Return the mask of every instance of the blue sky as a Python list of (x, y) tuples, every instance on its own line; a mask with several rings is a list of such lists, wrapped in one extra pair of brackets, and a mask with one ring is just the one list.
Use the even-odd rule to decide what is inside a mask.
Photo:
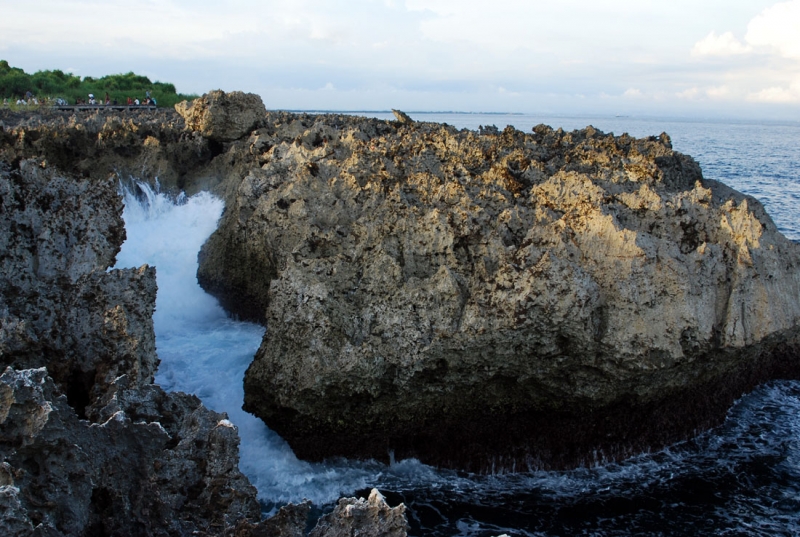
[(467, 0), (231, 1), (227, 2), (158, 0), (118, 1), (65, 0), (13, 2), (2, 0), (0, 7), (0, 57), (27, 71), (58, 68), (83, 76), (135, 71), (157, 80), (174, 82), (181, 92), (201, 93), (216, 88), (260, 93), (268, 108), (363, 110), (383, 109), (489, 111), (565, 114), (616, 114), (754, 117), (800, 120), (800, 0), (777, 2), (773, 0), (635, 0), (511, 0), (477, 1)]

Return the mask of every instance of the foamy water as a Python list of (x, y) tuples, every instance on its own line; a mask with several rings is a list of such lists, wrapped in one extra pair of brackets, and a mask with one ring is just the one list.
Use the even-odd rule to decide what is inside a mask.
[(207, 193), (172, 200), (144, 184), (138, 184), (133, 190), (125, 189), (123, 195), (125, 206), (123, 215), (128, 236), (117, 259), (116, 268), (137, 267), (146, 263), (156, 267), (158, 290), (154, 320), (157, 348), (161, 361), (155, 381), (168, 391), (180, 391), (197, 395), (208, 408), (225, 413), (238, 428), (241, 437), (240, 468), (258, 489), (260, 500), (270, 507), (307, 498), (318, 504), (329, 503), (375, 481), (383, 468), (376, 464), (312, 464), (298, 460), (284, 441), (254, 416), (243, 411), (243, 376), (261, 342), (264, 332), (263, 326), (231, 320), (214, 298), (204, 292), (196, 282), (197, 255), (201, 246), (215, 229), (223, 208), (223, 202)]

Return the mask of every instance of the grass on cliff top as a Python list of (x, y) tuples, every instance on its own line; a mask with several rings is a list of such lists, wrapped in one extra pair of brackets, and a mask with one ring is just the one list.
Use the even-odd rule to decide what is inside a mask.
[(117, 100), (119, 104), (126, 104), (128, 97), (144, 100), (147, 90), (156, 101), (159, 107), (173, 107), (177, 102), (194, 99), (197, 95), (179, 94), (172, 83), (152, 82), (146, 77), (132, 73), (109, 75), (98, 78), (77, 76), (57, 70), (38, 71), (32, 74), (25, 73), (22, 69), (10, 66), (6, 60), (0, 60), (0, 99), (8, 99), (9, 107), (16, 107), (17, 99), (24, 99), (27, 92), (32, 94), (41, 102), (51, 103), (57, 98), (65, 99), (71, 105), (75, 105), (77, 99), (87, 100), (90, 93), (100, 102), (104, 102), (107, 92), (111, 101)]

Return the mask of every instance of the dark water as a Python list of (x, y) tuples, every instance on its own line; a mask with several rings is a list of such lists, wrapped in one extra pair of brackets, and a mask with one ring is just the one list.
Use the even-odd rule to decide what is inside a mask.
[[(642, 455), (622, 463), (565, 472), (547, 472), (481, 477), (434, 471), (410, 463), (406, 477), (396, 466), (381, 487), (391, 504), (402, 501), (408, 506), (414, 535), (469, 536), (531, 536), (704, 535), (747, 536), (800, 535), (800, 382), (780, 381), (765, 385), (738, 401), (721, 427), (658, 453)], [(539, 122), (570, 131), (590, 124), (604, 132), (627, 133), (639, 137), (668, 132), (676, 150), (693, 156), (701, 165), (705, 177), (721, 181), (762, 201), (780, 230), (792, 240), (800, 240), (800, 123), (766, 123), (624, 118), (537, 117), (525, 115), (411, 114), (415, 120), (445, 122), (462, 129), (494, 124), (502, 130), (508, 123), (526, 132)]]

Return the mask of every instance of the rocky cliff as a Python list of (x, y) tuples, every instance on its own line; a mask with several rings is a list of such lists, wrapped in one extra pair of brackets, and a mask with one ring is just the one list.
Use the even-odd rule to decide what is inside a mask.
[(800, 309), (800, 250), (780, 234), (757, 201), (704, 178), (695, 160), (673, 151), (667, 135), (643, 139), (605, 134), (593, 128), (567, 133), (541, 125), (528, 134), (509, 128), (460, 131), (445, 125), (334, 116), (271, 116), (248, 140), (258, 163), (230, 193), (220, 227), (201, 251), (198, 280), (236, 314), (266, 323), (268, 331), (245, 380), (245, 406), (290, 442), (299, 456), (416, 457), (433, 464), (482, 471), (534, 467), (562, 467), (620, 457), (677, 440), (720, 421), (732, 401), (757, 383), (776, 376), (797, 376)]
[(224, 416), (203, 408), (196, 396), (166, 393), (152, 383), (157, 361), (152, 321), (156, 291), (155, 270), (150, 267), (108, 271), (125, 236), (121, 215), (122, 205), (114, 182), (72, 178), (33, 161), (21, 161), (18, 168), (0, 168), (0, 250), (0, 361), (5, 371), (0, 378), (0, 453), (3, 457), (0, 490), (6, 510), (0, 526), (6, 535), (27, 535), (35, 531), (43, 535), (183, 535), (198, 531), (214, 533), (241, 520), (260, 520), (260, 510), (253, 487), (238, 470), (238, 434)]
[[(187, 146), (207, 147), (207, 139), (185, 132), (178, 116), (174, 113), (140, 121), (132, 119), (119, 127), (119, 139), (106, 135), (117, 117), (47, 117), (4, 114), (0, 130), (0, 307), (0, 500), (3, 512), (0, 528), (1, 535), (169, 535), (304, 536), (310, 505), (286, 506), (272, 519), (262, 520), (255, 490), (238, 469), (238, 433), (226, 416), (204, 408), (197, 396), (165, 392), (152, 381), (158, 363), (152, 320), (156, 294), (155, 267), (109, 271), (125, 237), (121, 200), (117, 192), (120, 171), (147, 162), (148, 151), (159, 151), (167, 178), (185, 177), (186, 170), (165, 155), (181, 154)], [(202, 152), (189, 168), (198, 172), (192, 177), (205, 186), (213, 168)], [(402, 511), (379, 502), (370, 506), (376, 514), (403, 522)], [(340, 517), (333, 513), (317, 534), (331, 535)], [(358, 531), (370, 531), (372, 520), (363, 519)]]

